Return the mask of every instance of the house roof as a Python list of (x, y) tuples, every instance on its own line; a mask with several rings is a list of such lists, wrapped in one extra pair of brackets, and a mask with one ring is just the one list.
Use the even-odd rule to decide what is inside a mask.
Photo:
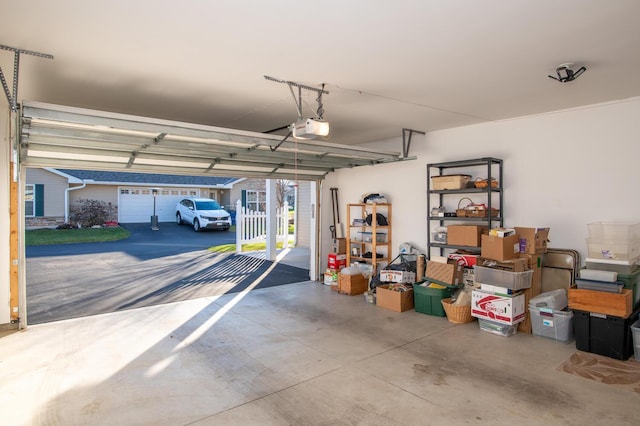
[(95, 184), (124, 184), (161, 185), (200, 186), (211, 187), (230, 187), (241, 179), (237, 178), (200, 176), (171, 175), (165, 174), (135, 173), (70, 169), (55, 169), (72, 177), (86, 181), (93, 180)]

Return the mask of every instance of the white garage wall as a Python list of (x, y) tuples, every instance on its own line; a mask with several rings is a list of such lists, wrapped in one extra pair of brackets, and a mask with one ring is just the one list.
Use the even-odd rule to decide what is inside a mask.
[[(330, 174), (323, 185), (321, 266), (325, 267), (329, 244), (328, 226), (331, 219), (330, 187), (339, 186), (342, 206), (341, 215), (346, 213), (346, 203), (359, 201), (362, 194), (368, 192), (382, 192), (393, 204), (393, 254), (397, 255), (399, 243), (409, 242), (426, 252), (426, 164), (430, 163), (492, 156), (504, 159), (505, 217), (507, 226), (551, 226), (551, 247), (576, 249), (586, 258), (587, 224), (594, 221), (619, 220), (640, 221), (640, 201), (637, 197), (640, 165), (640, 97), (623, 101), (552, 113), (433, 132), (423, 136), (414, 134), (410, 152), (417, 160), (372, 167), (359, 167)], [(400, 152), (403, 141), (399, 138), (367, 145)]]

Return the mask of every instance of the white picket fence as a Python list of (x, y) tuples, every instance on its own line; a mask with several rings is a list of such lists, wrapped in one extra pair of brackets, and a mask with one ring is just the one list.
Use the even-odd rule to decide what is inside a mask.
[[(267, 213), (250, 210), (242, 206), (239, 200), (236, 206), (236, 253), (242, 253), (242, 244), (262, 242), (266, 242), (267, 232)], [(277, 242), (283, 242), (283, 248), (288, 248), (288, 205), (285, 201), (284, 207), (276, 208), (276, 236)]]

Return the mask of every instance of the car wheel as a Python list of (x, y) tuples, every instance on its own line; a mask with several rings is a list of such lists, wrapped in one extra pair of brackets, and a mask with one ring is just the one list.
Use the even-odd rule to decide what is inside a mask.
[(199, 232), (200, 232), (202, 228), (200, 226), (198, 219), (194, 219), (193, 226), (194, 231)]
[(183, 223), (183, 221), (181, 217), (180, 213), (176, 213), (176, 221), (177, 225), (182, 225)]

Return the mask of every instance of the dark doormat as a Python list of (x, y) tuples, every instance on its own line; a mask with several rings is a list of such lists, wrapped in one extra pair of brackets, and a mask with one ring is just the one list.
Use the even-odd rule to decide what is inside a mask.
[(630, 391), (640, 393), (640, 362), (636, 361), (633, 357), (627, 361), (623, 361), (595, 354), (579, 351), (577, 351), (566, 361), (556, 368), (556, 370), (596, 381)]
[[(305, 281), (309, 281), (309, 270), (278, 263), (270, 273), (264, 277), (254, 289), (258, 289), (271, 287)], [(262, 264), (258, 265), (256, 270), (252, 272), (240, 283), (228, 291), (228, 293), (236, 293), (244, 290), (263, 274), (274, 262), (261, 260)]]

